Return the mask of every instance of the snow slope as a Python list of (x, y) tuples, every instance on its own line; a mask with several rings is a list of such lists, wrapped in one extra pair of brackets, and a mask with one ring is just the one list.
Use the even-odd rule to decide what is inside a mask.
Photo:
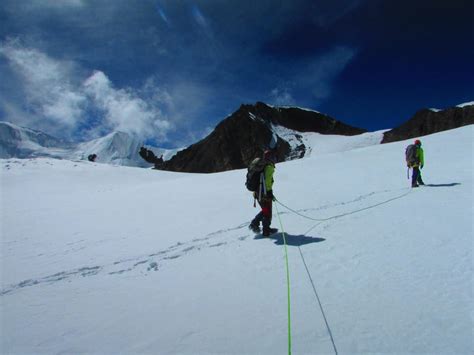
[[(252, 235), (246, 227), (257, 211), (244, 185), (245, 170), (206, 175), (177, 173), (49, 159), (1, 160), (1, 312), (0, 353), (286, 354), (288, 347), (286, 271), (282, 233), (266, 239)], [(426, 163), (422, 174), (428, 186), (412, 190), (407, 179), (403, 156), (407, 141), (348, 150), (347, 141), (327, 140), (328, 152), (276, 165), (274, 192), (279, 201), (294, 211), (275, 204), (273, 225), (279, 227), (277, 212), (287, 235), (291, 301), (292, 354), (363, 354), (372, 353), (421, 354), (474, 354), (473, 335), (473, 156), (473, 125), (424, 137)]]
[(472, 102), (468, 102), (461, 104), (457, 105), (456, 107), (462, 108), (467, 106), (471, 106), (474, 105), (474, 101), (470, 101)]
[(293, 149), (293, 150), (302, 143), (306, 146), (305, 157), (306, 157), (316, 154), (323, 154), (348, 151), (353, 149), (371, 146), (378, 144), (383, 140), (383, 134), (388, 130), (382, 130), (373, 132), (369, 132), (353, 136), (332, 135), (328, 135), (312, 132), (298, 132), (285, 128), (285, 127), (273, 125), (272, 128), (273, 132), (288, 142)]

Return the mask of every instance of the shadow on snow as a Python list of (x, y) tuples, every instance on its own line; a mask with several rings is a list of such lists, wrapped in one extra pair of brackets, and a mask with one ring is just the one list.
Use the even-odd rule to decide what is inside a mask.
[(449, 183), (445, 184), (427, 184), (424, 186), (431, 187), (452, 187), (457, 186), (462, 184), (459, 183)]
[[(322, 242), (326, 239), (315, 237), (310, 237), (302, 235), (293, 235), (285, 233), (286, 243), (289, 246), (300, 246), (308, 244)], [(284, 245), (283, 233), (276, 233), (268, 237), (265, 237), (261, 234), (256, 235), (254, 239), (256, 240), (265, 239), (270, 239), (275, 240), (274, 245)]]

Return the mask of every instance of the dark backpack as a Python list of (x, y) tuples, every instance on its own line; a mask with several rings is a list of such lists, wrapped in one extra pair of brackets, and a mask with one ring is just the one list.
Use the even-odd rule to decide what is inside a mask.
[(407, 165), (409, 166), (418, 162), (417, 155), (416, 157), (417, 149), (416, 145), (412, 144), (411, 144), (407, 146), (405, 153)]
[(257, 157), (249, 165), (246, 177), (246, 181), (245, 185), (249, 191), (255, 192), (259, 190), (261, 175), (263, 172), (266, 164), (264, 158)]

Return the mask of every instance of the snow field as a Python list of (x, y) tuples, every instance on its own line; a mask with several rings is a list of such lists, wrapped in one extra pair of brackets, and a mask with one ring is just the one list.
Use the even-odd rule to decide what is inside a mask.
[[(285, 264), (281, 233), (266, 240), (253, 235), (246, 226), (258, 211), (252, 207), (253, 200), (244, 188), (245, 170), (206, 175), (170, 173), (81, 162), (46, 159), (24, 160), (1, 160), (1, 256), (1, 349), (3, 353), (49, 353), (272, 354), (287, 353), (287, 305)], [(313, 149), (311, 157), (276, 165), (274, 192), (278, 200), (298, 213), (317, 220), (307, 219), (277, 204), (272, 225), (280, 228), (276, 214), (277, 207), (287, 236), (290, 273), (293, 354), (335, 353), (315, 292), (319, 297), (338, 353), (400, 353), (469, 354), (473, 352), (472, 213), (472, 125), (422, 138), (426, 161), (422, 174), (428, 186), (411, 190), (404, 162), (405, 142), (361, 146), (360, 141), (354, 141), (354, 149), (348, 149), (347, 141), (327, 136), (326, 154)]]

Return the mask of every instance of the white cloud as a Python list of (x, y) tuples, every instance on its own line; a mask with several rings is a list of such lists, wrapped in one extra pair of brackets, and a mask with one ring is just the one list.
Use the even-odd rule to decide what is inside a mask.
[[(75, 64), (71, 62), (54, 59), (37, 50), (23, 47), (18, 42), (10, 41), (5, 43), (0, 43), (0, 56), (4, 56), (20, 81), (22, 89), (26, 96), (20, 104), (8, 103), (8, 113), (14, 113), (18, 115), (22, 106), (26, 108), (23, 118), (14, 120), (32, 128), (42, 129), (51, 134), (65, 138), (70, 138), (76, 135), (78, 129), (89, 129), (91, 120), (95, 122), (92, 129), (102, 133), (118, 130), (138, 135), (143, 138), (158, 138), (165, 141), (172, 124), (163, 116), (159, 106), (173, 101), (163, 90), (162, 101), (150, 104), (139, 96), (141, 90), (125, 89), (116, 89), (108, 77), (102, 71), (96, 71), (88, 78), (84, 80)], [(80, 132), (86, 136), (96, 136), (95, 132)], [(97, 116), (91, 117), (92, 110)], [(155, 87), (155, 93), (160, 91)]]
[(165, 139), (166, 135), (171, 127), (170, 123), (165, 119), (159, 109), (150, 105), (130, 90), (120, 89), (115, 89), (110, 81), (104, 73), (100, 71), (96, 71), (93, 75), (88, 78), (84, 83), (85, 92), (99, 108), (105, 112), (105, 119), (112, 130), (122, 131), (136, 134), (143, 137), (148, 138), (152, 135), (158, 134), (160, 139)]
[(75, 74), (75, 69), (72, 63), (54, 60), (37, 50), (22, 47), (14, 42), (10, 42), (0, 45), (0, 54), (7, 58), (11, 66), (21, 80), (27, 98), (25, 98), (30, 110), (58, 125), (58, 130), (63, 129), (73, 129), (76, 124), (83, 118), (83, 106), (87, 98), (82, 93), (78, 92), (73, 81)]

